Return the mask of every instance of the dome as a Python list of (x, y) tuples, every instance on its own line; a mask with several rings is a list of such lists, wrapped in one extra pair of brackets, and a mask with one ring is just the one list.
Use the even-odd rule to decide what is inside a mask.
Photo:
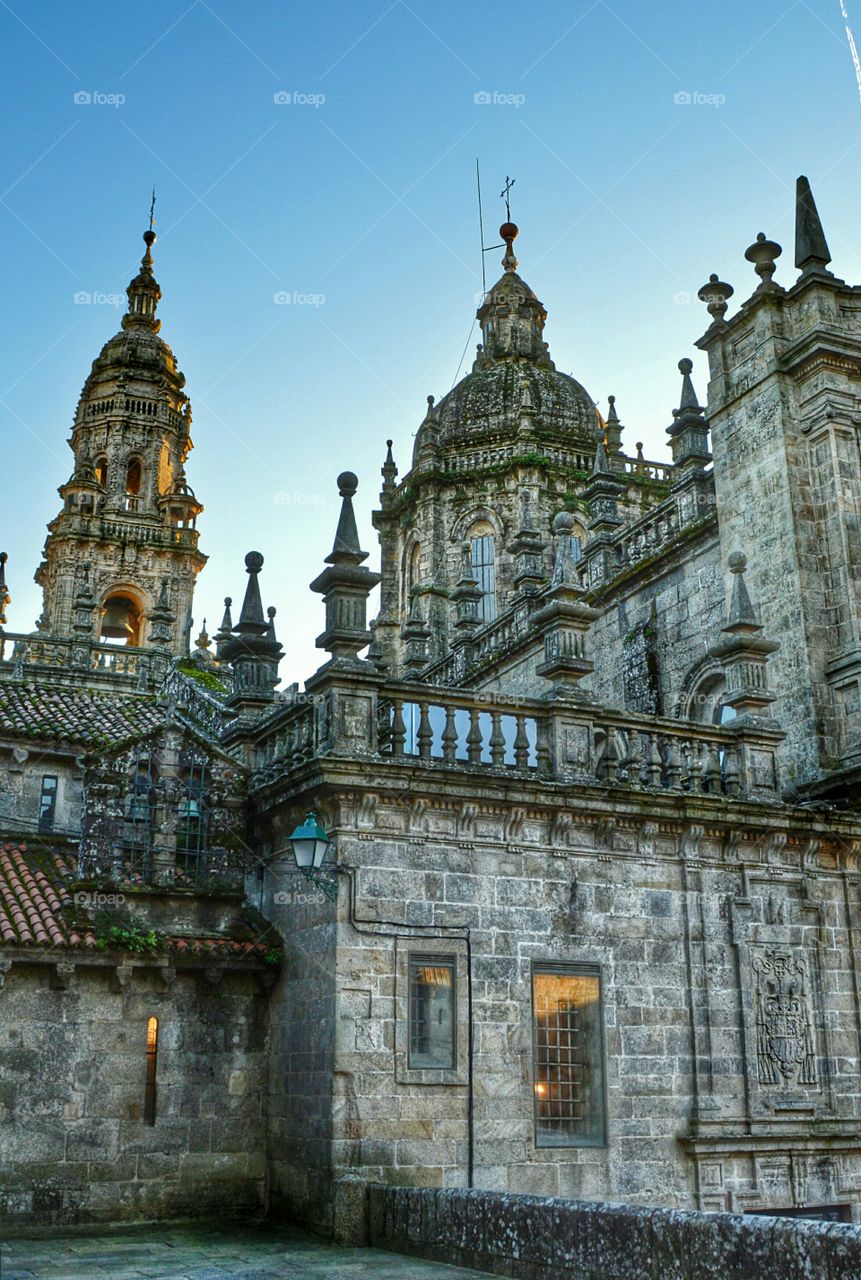
[(537, 439), (549, 436), (593, 448), (597, 408), (585, 388), (573, 378), (556, 370), (543, 335), (547, 311), (527, 283), (518, 275), (511, 245), (518, 229), (508, 222), (499, 230), (507, 245), (503, 274), (487, 294), (476, 314), (484, 337), (471, 372), (454, 387), (431, 412), (417, 435), (414, 459), (430, 440), (440, 447), (451, 447), (474, 438), (493, 439), (519, 434), (527, 414)]
[(596, 418), (595, 405), (585, 388), (575, 379), (552, 368), (546, 368), (530, 362), (495, 361), (476, 368), (463, 379), (440, 402), (435, 408), (440, 444), (453, 444), (461, 439), (516, 431), (519, 413), (525, 404), (530, 404), (538, 436), (550, 434), (566, 436), (593, 447)]

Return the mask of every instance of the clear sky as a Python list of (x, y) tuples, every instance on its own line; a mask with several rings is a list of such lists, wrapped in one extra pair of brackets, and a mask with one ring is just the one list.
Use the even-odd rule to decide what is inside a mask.
[[(679, 393), (678, 359), (691, 354), (701, 400), (706, 391), (705, 359), (692, 347), (708, 319), (695, 294), (713, 270), (736, 287), (735, 306), (758, 282), (742, 253), (761, 229), (785, 245), (776, 280), (791, 282), (794, 179), (803, 172), (811, 179), (839, 275), (861, 280), (861, 229), (858, 222), (861, 103), (839, 1), (545, 0), (540, 6), (391, 0), (106, 3), (102, 0), (0, 0), (4, 142), (0, 164), (4, 334), (0, 355), (3, 548), (10, 552), (11, 630), (30, 630), (41, 606), (32, 575), (73, 459), (65, 441), (88, 366), (123, 314), (111, 300), (77, 304), (74, 295), (121, 296), (139, 261), (153, 183), (158, 193), (155, 257), (163, 335), (175, 351), (193, 403), (195, 446), (187, 474), (206, 510), (199, 523), (209, 562), (199, 580), (194, 620), (217, 627), (224, 594), (242, 595), (246, 550), (264, 552), (263, 602), (277, 605), (285, 681), (304, 678), (324, 658), (312, 648), (323, 621), (321, 602), (306, 589), (331, 547), (338, 511), (335, 476), (348, 467), (361, 479), (355, 506), (371, 566), (379, 555), (368, 515), (377, 499), (387, 436), (404, 473), (428, 394), (450, 389), (465, 347), (467, 371), (478, 334), (469, 332), (481, 283), (474, 169), (481, 158), (488, 244), (502, 217), (499, 189), (511, 173), (521, 273), (550, 310), (546, 333), (557, 367), (578, 377), (601, 407), (615, 393), (629, 448), (642, 439), (648, 457), (668, 459), (665, 432)], [(861, 28), (861, 0), (844, 0), (849, 19)], [(499, 252), (487, 260), (489, 284), (499, 273)]]

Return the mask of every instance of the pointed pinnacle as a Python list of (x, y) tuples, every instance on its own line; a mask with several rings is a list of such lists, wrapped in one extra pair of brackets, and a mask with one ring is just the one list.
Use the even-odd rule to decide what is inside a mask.
[(825, 269), (831, 260), (831, 256), (809, 182), (806, 176), (798, 176), (796, 190), (796, 221), (795, 266), (805, 274), (817, 269)]
[(693, 362), (687, 357), (678, 362), (678, 367), (683, 377), (682, 392), (680, 401), (679, 412), (692, 409), (697, 411), (701, 410), (693, 384), (690, 376), (693, 370)]

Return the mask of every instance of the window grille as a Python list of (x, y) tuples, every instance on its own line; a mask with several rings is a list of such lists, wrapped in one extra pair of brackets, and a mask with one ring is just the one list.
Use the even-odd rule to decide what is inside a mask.
[(205, 798), (207, 783), (207, 761), (201, 757), (193, 757), (188, 761), (184, 770), (184, 789), (179, 806), (177, 826), (177, 859), (178, 879), (193, 883), (206, 873), (208, 814)]
[(536, 966), (533, 972), (533, 1036), (535, 1133), (537, 1146), (603, 1145), (605, 1140), (604, 1065), (600, 975), (598, 970), (580, 966)]
[(151, 873), (152, 839), (155, 804), (155, 774), (152, 756), (148, 751), (140, 750), (136, 755), (126, 804), (123, 839), (125, 872), (133, 879), (147, 880)]

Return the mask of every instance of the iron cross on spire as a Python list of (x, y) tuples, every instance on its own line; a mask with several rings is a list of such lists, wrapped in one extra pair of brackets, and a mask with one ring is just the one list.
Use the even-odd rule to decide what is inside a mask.
[(150, 211), (149, 222), (149, 230), (152, 231), (154, 224), (154, 211), (156, 200), (155, 188), (153, 187)]
[(512, 179), (508, 176), (506, 176), (505, 184), (503, 189), (500, 193), (500, 198), (505, 199), (506, 209), (506, 217), (507, 221), (511, 222), (510, 209), (510, 191), (517, 179)]

